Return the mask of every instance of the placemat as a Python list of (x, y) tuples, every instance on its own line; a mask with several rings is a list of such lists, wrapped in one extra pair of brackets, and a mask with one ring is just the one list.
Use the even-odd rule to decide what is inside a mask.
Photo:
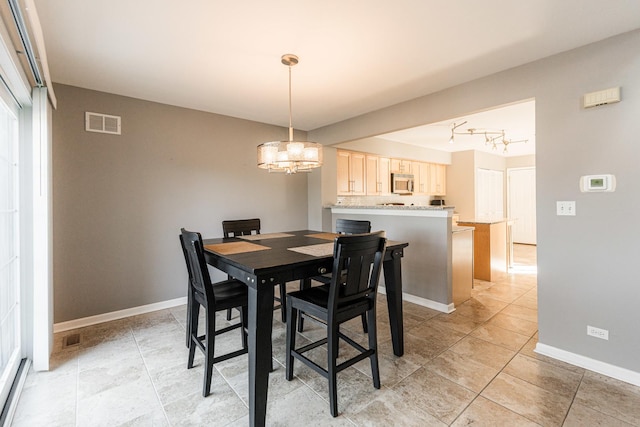
[(334, 243), (323, 243), (319, 244), (289, 248), (287, 249), (289, 250), (313, 256), (320, 257), (328, 256), (333, 254)]
[(260, 234), (252, 235), (238, 236), (236, 237), (246, 240), (251, 240), (249, 241), (256, 240), (268, 239), (277, 238), (292, 237), (293, 235), (292, 234), (284, 233), (268, 233), (266, 234)]
[(216, 244), (204, 245), (205, 249), (224, 255), (237, 254), (241, 253), (258, 251), (271, 249), (271, 248), (264, 246), (248, 242), (243, 242), (231, 242)]
[(336, 233), (332, 233), (325, 232), (321, 233), (318, 233), (306, 235), (305, 237), (309, 237), (322, 239), (327, 240), (332, 240), (332, 241), (340, 234)]

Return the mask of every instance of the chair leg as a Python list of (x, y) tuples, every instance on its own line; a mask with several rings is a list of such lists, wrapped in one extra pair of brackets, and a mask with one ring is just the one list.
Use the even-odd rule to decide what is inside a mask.
[[(307, 289), (311, 287), (311, 279), (301, 279), (300, 282), (300, 290), (302, 290)], [(301, 313), (299, 313), (298, 316), (298, 332), (303, 332), (304, 328), (304, 319)]]
[(362, 314), (361, 318), (362, 322), (363, 330), (364, 333), (368, 333), (368, 329), (366, 315), (364, 314)]
[(192, 299), (192, 292), (190, 282), (188, 285), (187, 299), (188, 298), (187, 302), (187, 306), (186, 337), (186, 346), (190, 348), (191, 336), (191, 312), (193, 303)]
[(193, 362), (195, 354), (198, 328), (198, 320), (199, 314), (200, 304), (192, 298), (192, 303), (191, 308), (189, 312), (190, 317), (188, 325), (189, 335), (189, 352), (187, 368), (189, 369), (193, 367)]
[(330, 409), (331, 414), (334, 418), (338, 415), (337, 394), (337, 362), (339, 342), (338, 331), (338, 324), (327, 326), (328, 334), (328, 338), (327, 342), (328, 348), (328, 375), (329, 387)]
[(372, 310), (367, 311), (368, 325), (368, 336), (369, 348), (374, 350), (374, 352), (370, 357), (371, 366), (373, 382), (375, 388), (378, 389), (380, 388), (380, 377), (378, 360), (377, 341), (377, 329), (375, 309), (370, 309)]
[(232, 310), (230, 307), (228, 310), (227, 308), (227, 312), (226, 319), (228, 321), (230, 321), (232, 317)]
[(298, 318), (298, 310), (292, 308), (290, 302), (287, 305), (287, 316), (289, 320), (287, 323), (286, 332), (286, 351), (285, 355), (286, 359), (285, 366), (285, 378), (290, 382), (293, 378), (293, 369), (294, 359), (292, 352), (295, 348), (296, 329), (296, 325)]
[(215, 311), (206, 308), (206, 321), (205, 344), (205, 374), (203, 390), (203, 397), (207, 397), (210, 393), (210, 388), (212, 380), (213, 364), (215, 345)]
[(286, 323), (287, 319), (286, 304), (286, 282), (284, 283), (279, 284), (280, 295), (281, 307), (281, 319), (283, 323)]

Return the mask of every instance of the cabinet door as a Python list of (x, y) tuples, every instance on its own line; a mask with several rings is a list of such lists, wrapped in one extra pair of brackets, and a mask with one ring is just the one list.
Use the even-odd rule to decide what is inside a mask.
[(379, 176), (380, 194), (385, 195), (391, 194), (390, 178), (391, 164), (391, 159), (383, 157), (380, 157), (379, 160), (379, 170), (378, 168)]
[(366, 163), (365, 154), (361, 153), (352, 152), (350, 159), (350, 176), (352, 183), (352, 194), (357, 195), (366, 195), (365, 186), (365, 179)]
[(391, 172), (396, 173), (401, 173), (410, 174), (411, 172), (411, 161), (402, 159), (391, 159)]
[(414, 176), (414, 194), (429, 194), (430, 192), (429, 181), (430, 183), (430, 172), (428, 163), (420, 162), (412, 162), (411, 169)]
[(337, 195), (351, 195), (351, 186), (349, 170), (350, 157), (350, 153), (343, 151), (337, 151)]
[(366, 195), (376, 195), (380, 194), (379, 169), (379, 157), (370, 155), (366, 155)]
[(430, 170), (430, 194), (433, 195), (443, 196), (446, 195), (446, 165), (442, 164), (432, 164), (429, 166)]

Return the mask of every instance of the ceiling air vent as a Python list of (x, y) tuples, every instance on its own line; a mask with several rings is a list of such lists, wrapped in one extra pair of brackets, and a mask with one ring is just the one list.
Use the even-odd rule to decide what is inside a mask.
[(85, 131), (121, 135), (121, 116), (115, 116), (98, 113), (86, 112), (85, 115)]

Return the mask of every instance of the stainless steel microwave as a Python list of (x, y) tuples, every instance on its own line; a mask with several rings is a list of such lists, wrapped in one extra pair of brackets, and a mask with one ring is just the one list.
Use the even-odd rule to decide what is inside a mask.
[(397, 194), (412, 194), (414, 187), (414, 177), (412, 174), (408, 174), (392, 173), (391, 175), (392, 193)]

